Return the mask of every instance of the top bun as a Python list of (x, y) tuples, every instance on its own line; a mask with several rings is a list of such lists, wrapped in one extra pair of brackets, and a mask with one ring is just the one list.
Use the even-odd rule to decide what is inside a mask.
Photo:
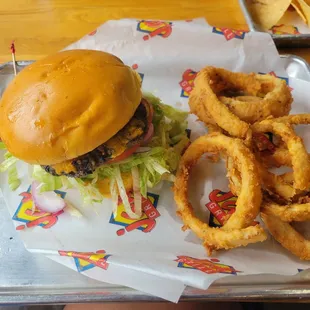
[(18, 158), (32, 164), (50, 165), (62, 162), (79, 156), (91, 151), (109, 139), (125, 126), (133, 115), (142, 98), (141, 87), (141, 82), (138, 74), (116, 57), (105, 52), (90, 50), (70, 50), (51, 55), (30, 65), (18, 74), (5, 91), (0, 102), (0, 135), (7, 147), (8, 151)]

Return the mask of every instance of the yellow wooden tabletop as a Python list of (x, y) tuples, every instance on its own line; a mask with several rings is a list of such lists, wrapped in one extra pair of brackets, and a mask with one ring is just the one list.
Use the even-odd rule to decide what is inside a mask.
[[(239, 7), (237, 0), (119, 0), (4, 0), (0, 0), (0, 62), (11, 61), (10, 48), (11, 41), (15, 39), (17, 60), (31, 60), (40, 58), (61, 49), (85, 35), (107, 20), (125, 18), (165, 19), (169, 20), (188, 19), (198, 17), (205, 17), (210, 24), (221, 27), (228, 27), (238, 29), (247, 29), (245, 20)], [(310, 49), (288, 49), (283, 52), (296, 54), (310, 61)]]

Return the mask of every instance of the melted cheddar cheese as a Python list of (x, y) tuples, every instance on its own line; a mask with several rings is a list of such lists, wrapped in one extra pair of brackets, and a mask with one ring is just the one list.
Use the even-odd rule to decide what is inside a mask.
[[(143, 135), (144, 130), (141, 126), (141, 121), (136, 119), (132, 119), (125, 128), (116, 135), (104, 143), (105, 146), (112, 151), (112, 155), (108, 159), (113, 159), (118, 156), (125, 152), (128, 147), (128, 144), (133, 140)], [(57, 164), (51, 165), (51, 169), (52, 167), (58, 175), (64, 174), (68, 174), (71, 172), (76, 172), (76, 169), (72, 163), (75, 159), (71, 159), (73, 160), (68, 160)]]
[(71, 161), (70, 162), (69, 160), (64, 162), (56, 164), (52, 166), (57, 174), (65, 173), (76, 172), (76, 170)]

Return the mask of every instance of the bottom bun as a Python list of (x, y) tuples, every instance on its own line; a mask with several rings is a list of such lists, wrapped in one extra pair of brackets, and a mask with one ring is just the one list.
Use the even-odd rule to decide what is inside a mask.
[[(110, 179), (108, 178), (104, 178), (106, 179), (99, 180), (97, 183), (97, 185), (101, 194), (106, 197), (111, 197), (110, 188)], [(133, 187), (133, 182), (131, 172), (126, 172), (128, 173), (122, 173), (122, 179), (126, 189), (126, 191), (131, 191)]]

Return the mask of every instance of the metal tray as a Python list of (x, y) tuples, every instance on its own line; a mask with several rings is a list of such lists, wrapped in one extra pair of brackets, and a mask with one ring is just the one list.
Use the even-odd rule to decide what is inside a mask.
[[(310, 47), (310, 34), (301, 34), (293, 35), (289, 34), (277, 35), (271, 34), (272, 37), (275, 43), (278, 48), (293, 47)], [(242, 10), (243, 14), (245, 18), (250, 31), (253, 32), (261, 32), (263, 31), (253, 20), (249, 11), (247, 7), (247, 0), (239, 0), (239, 4)]]
[[(126, 287), (112, 285), (95, 281), (50, 260), (42, 255), (29, 253), (24, 247), (15, 230), (2, 197), (0, 198), (0, 304), (48, 304), (80, 302), (111, 301), (155, 301), (157, 298)], [(224, 278), (212, 284), (208, 290), (204, 291), (188, 287), (180, 300), (220, 300), (267, 301), (310, 300), (310, 280), (301, 279), (300, 275), (293, 277), (287, 277), (271, 275), (259, 276), (241, 276)], [(310, 69), (308, 64), (301, 58), (291, 55), (281, 55), (282, 59), (289, 76), (310, 81)], [(0, 96), (8, 81), (14, 77), (12, 63), (0, 64)], [(33, 61), (20, 61), (17, 66), (19, 71)]]

